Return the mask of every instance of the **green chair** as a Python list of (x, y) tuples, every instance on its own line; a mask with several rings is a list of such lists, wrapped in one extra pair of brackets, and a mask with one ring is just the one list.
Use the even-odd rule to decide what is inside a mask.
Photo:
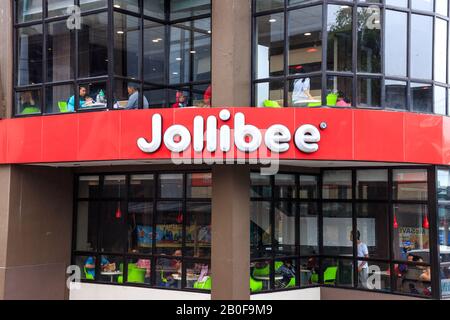
[(319, 276), (318, 274), (314, 272), (314, 273), (311, 274), (311, 278), (310, 279), (311, 283), (316, 284), (320, 283), (319, 282)]
[(253, 277), (250, 277), (250, 291), (253, 293), (262, 291), (263, 287), (263, 283), (264, 282), (253, 279)]
[(61, 113), (65, 113), (69, 112), (68, 105), (68, 103), (64, 101), (59, 101), (58, 103), (58, 107)]
[(326, 269), (324, 273), (324, 284), (329, 284), (334, 285), (336, 281), (336, 277), (338, 268), (337, 266), (333, 266), (326, 268)]
[(271, 265), (267, 264), (265, 266), (261, 268), (256, 268), (256, 266), (253, 270), (253, 276), (260, 277), (262, 277), (269, 276), (270, 272), (270, 266)]
[(327, 102), (327, 106), (336, 106), (338, 97), (339, 96), (335, 93), (329, 93), (326, 98)]
[(197, 289), (206, 290), (210, 291), (211, 289), (211, 277), (209, 276), (205, 278), (207, 279), (200, 282), (198, 281), (197, 280), (194, 284), (194, 288)]
[(41, 112), (39, 108), (32, 106), (27, 106), (26, 108), (25, 106), (21, 113), (23, 115), (34, 114), (39, 113)]
[(307, 107), (318, 107), (322, 106), (322, 103), (320, 102), (311, 102), (313, 103), (309, 103), (308, 102)]
[(94, 280), (94, 275), (88, 272), (87, 271), (86, 267), (84, 267), (84, 271), (86, 280)]
[(272, 108), (281, 108), (281, 107), (277, 101), (271, 100), (265, 100), (263, 103), (263, 107)]
[[(146, 269), (139, 268), (135, 267), (129, 267), (133, 264), (130, 264), (128, 269), (128, 277), (127, 282), (130, 283), (145, 283), (145, 281)], [(118, 283), (122, 284), (123, 282), (123, 276), (119, 276), (118, 279)]]

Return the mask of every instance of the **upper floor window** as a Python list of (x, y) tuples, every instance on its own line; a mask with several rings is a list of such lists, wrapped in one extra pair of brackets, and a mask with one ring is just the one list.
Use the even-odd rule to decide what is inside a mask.
[(16, 0), (15, 33), (16, 40), (15, 57), (15, 115), (37, 115), (111, 109), (128, 109), (203, 106), (209, 106), (211, 97), (211, 0), (180, 1), (176, 0), (143, 1), (135, 0), (113, 0), (110, 7), (107, 0)]
[(338, 4), (334, 1), (290, 0), (253, 0), (254, 27), (253, 60), (253, 104), (259, 107), (347, 107), (399, 109), (426, 113), (449, 114), (447, 104), (450, 80), (447, 41), (449, 33), (448, 1), (420, 0), (416, 1), (396, 0), (376, 1), (348, 0)]

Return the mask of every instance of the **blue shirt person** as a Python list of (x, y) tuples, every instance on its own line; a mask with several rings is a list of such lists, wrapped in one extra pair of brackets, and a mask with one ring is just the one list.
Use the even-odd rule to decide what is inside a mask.
[[(86, 107), (86, 100), (91, 100), (91, 99), (87, 97), (87, 88), (81, 86), (79, 90), (79, 108), (83, 108)], [(74, 112), (75, 110), (75, 96), (73, 96), (69, 98), (68, 103), (68, 112)]]
[[(129, 84), (127, 90), (128, 90), (129, 98), (126, 109), (130, 110), (133, 109), (138, 109), (139, 105), (139, 92), (136, 84)], [(143, 97), (144, 103), (144, 107), (145, 109), (149, 107), (149, 105), (148, 101), (145, 96)]]
[[(94, 279), (95, 277), (95, 258), (93, 257), (88, 257), (85, 262), (85, 273), (91, 275)], [(102, 257), (101, 263), (101, 267), (103, 267), (111, 263), (104, 257)]]

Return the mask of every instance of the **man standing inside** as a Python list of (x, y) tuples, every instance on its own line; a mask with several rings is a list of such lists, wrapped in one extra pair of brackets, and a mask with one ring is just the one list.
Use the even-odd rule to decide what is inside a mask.
[[(137, 84), (134, 84), (130, 83), (127, 88), (129, 97), (128, 103), (126, 108), (127, 110), (134, 109), (138, 109), (139, 107), (139, 93)], [(149, 105), (148, 101), (144, 95), (143, 99), (144, 105), (144, 109), (148, 109)]]
[[(367, 261), (359, 261), (357, 262), (358, 274), (359, 282), (362, 287), (367, 289), (368, 287), (368, 265)], [(360, 232), (358, 229), (356, 234), (357, 246), (357, 257), (365, 258), (369, 258), (368, 245), (361, 241), (361, 237)], [(351, 232), (350, 236), (350, 240), (353, 241), (353, 232)]]

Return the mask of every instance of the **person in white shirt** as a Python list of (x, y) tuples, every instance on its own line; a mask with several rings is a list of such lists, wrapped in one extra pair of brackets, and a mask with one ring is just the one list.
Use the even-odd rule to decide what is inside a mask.
[(294, 83), (294, 87), (292, 97), (292, 101), (294, 106), (299, 106), (309, 101), (314, 100), (314, 99), (310, 93), (310, 78), (303, 78), (301, 79), (297, 79)]
[[(358, 275), (359, 282), (363, 288), (368, 288), (368, 265), (367, 261), (358, 261), (357, 263)], [(360, 238), (361, 238), (360, 232), (358, 229), (356, 234), (357, 246), (357, 257), (369, 258), (368, 245), (363, 242), (362, 242)], [(353, 232), (351, 232), (350, 236), (350, 240), (353, 241)]]

